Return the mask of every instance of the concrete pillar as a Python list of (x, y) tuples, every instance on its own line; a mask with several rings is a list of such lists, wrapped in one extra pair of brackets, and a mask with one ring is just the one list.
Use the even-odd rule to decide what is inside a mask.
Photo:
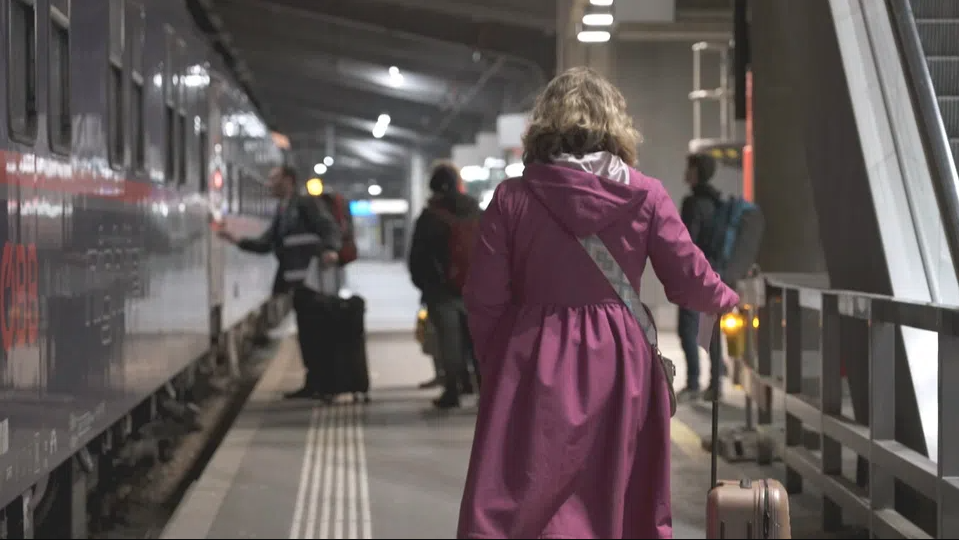
[(427, 184), (428, 180), (425, 159), (422, 153), (417, 152), (413, 152), (410, 159), (408, 180), (407, 181), (409, 206), (409, 210), (407, 218), (406, 236), (406, 251), (408, 252), (412, 237), (413, 227), (426, 202), (427, 196)]
[(408, 187), (409, 186), (410, 213), (414, 220), (416, 216), (418, 216), (425, 204), (427, 196), (427, 174), (425, 160), (424, 156), (420, 153), (414, 152), (411, 157), (410, 161)]
[(557, 0), (557, 68), (559, 72), (577, 66), (588, 66), (607, 78), (611, 77), (615, 59), (613, 42), (601, 43), (581, 43), (577, 39), (578, 24), (582, 16), (588, 0)]

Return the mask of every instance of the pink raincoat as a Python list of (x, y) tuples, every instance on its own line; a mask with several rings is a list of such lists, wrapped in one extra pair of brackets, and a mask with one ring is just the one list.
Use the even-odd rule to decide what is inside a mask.
[(693, 243), (662, 183), (627, 167), (617, 158), (604, 152), (578, 159), (566, 155), (555, 164), (529, 164), (523, 176), (499, 184), (483, 218), (465, 294), (470, 327), (483, 381), (475, 436), (459, 519), (458, 538), (672, 538), (670, 498), (670, 424), (667, 385), (640, 327), (577, 240), (597, 233), (637, 287), (649, 258), (671, 302), (697, 311), (720, 313), (738, 304), (737, 294), (723, 283)]

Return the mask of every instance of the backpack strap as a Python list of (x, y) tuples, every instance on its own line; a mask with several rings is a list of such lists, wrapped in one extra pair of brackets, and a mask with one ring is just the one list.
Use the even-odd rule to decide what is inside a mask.
[(452, 226), (454, 224), (459, 220), (453, 213), (448, 210), (437, 205), (431, 205), (428, 209), (442, 221), (448, 225)]
[(641, 301), (638, 294), (626, 276), (625, 272), (615, 259), (601, 239), (595, 235), (579, 240), (581, 244), (612, 287), (640, 325), (650, 345), (658, 352), (658, 332), (648, 307)]
[(599, 269), (641, 327), (653, 352), (653, 363), (659, 365), (666, 379), (671, 417), (676, 414), (677, 400), (673, 384), (676, 373), (675, 364), (669, 359), (663, 356), (658, 346), (658, 332), (648, 306), (642, 303), (636, 290), (629, 281), (625, 272), (610, 252), (602, 240), (595, 234), (579, 241), (587, 253)]

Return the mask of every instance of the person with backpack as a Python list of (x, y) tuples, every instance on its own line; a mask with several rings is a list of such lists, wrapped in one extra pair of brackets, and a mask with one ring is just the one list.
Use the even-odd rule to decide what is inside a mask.
[(299, 345), (306, 374), (303, 387), (285, 395), (286, 399), (311, 398), (329, 399), (329, 392), (324, 390), (328, 369), (320, 352), (323, 345), (332, 339), (327, 328), (317, 322), (316, 294), (305, 285), (311, 266), (316, 261), (325, 268), (337, 264), (342, 246), (342, 236), (335, 219), (323, 206), (315, 204), (311, 197), (297, 194), (297, 173), (290, 165), (273, 168), (269, 175), (269, 191), (279, 201), (274, 216), (268, 228), (259, 237), (241, 238), (224, 229), (218, 231), (219, 237), (244, 251), (261, 254), (273, 254), (279, 262), (273, 285), (274, 295), (293, 291), (293, 306), (296, 317)]
[(412, 282), (422, 293), (422, 301), (427, 307), (428, 315), (435, 328), (438, 344), (438, 354), (444, 367), (443, 394), (433, 402), (437, 408), (445, 409), (459, 407), (462, 393), (469, 390), (463, 378), (456, 375), (467, 373), (469, 334), (464, 330), (466, 317), (462, 294), (481, 212), (476, 199), (460, 191), (461, 178), (455, 165), (443, 162), (434, 167), (429, 184), (432, 195), (423, 211), (416, 221), (408, 261)]
[[(703, 252), (712, 264), (714, 259), (711, 244), (717, 232), (714, 221), (716, 213), (722, 202), (721, 192), (710, 183), (716, 168), (715, 160), (709, 156), (701, 154), (690, 154), (687, 158), (687, 166), (685, 172), (685, 182), (690, 188), (690, 193), (681, 201), (681, 219), (686, 226), (693, 241)], [(679, 306), (677, 329), (687, 364), (687, 382), (685, 388), (676, 395), (679, 401), (694, 399), (700, 395), (700, 360), (697, 339), (700, 317), (700, 313)], [(721, 392), (721, 378), (725, 373), (718, 324), (713, 332), (709, 353), (711, 363), (718, 363), (719, 371), (711, 370), (711, 381), (709, 387), (703, 394), (704, 399), (711, 400), (713, 392)]]
[(342, 194), (325, 192), (320, 196), (320, 200), (325, 204), (327, 211), (331, 214), (338, 225), (342, 235), (342, 245), (338, 253), (337, 263), (340, 270), (340, 283), (345, 283), (344, 267), (358, 258), (358, 250), (355, 239), (353, 220), (349, 201)]

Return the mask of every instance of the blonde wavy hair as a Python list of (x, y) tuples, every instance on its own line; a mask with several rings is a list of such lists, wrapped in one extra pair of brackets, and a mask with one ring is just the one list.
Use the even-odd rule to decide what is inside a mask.
[(627, 111), (625, 98), (617, 88), (596, 72), (586, 67), (573, 67), (554, 78), (537, 98), (527, 132), (523, 135), (524, 163), (540, 162), (548, 163), (561, 153), (568, 153), (580, 157), (585, 154), (600, 151), (607, 151), (619, 157), (628, 165), (636, 166), (638, 158), (638, 147), (641, 137)]

